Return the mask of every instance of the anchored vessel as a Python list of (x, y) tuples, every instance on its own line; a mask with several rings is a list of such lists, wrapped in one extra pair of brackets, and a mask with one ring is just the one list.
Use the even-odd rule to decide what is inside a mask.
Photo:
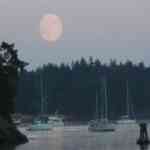
[(40, 80), (40, 84), (41, 98), (41, 112), (40, 117), (36, 118), (34, 118), (33, 123), (29, 126), (27, 130), (33, 131), (48, 130), (52, 130), (52, 126), (49, 122), (49, 121), (48, 117), (45, 117), (45, 106), (44, 108), (45, 104), (44, 106), (46, 100), (46, 96), (44, 96), (44, 93), (43, 80), (42, 74), (41, 73)]
[[(95, 120), (91, 120), (89, 123), (89, 125), (88, 129), (91, 131), (104, 132), (115, 131), (115, 124), (114, 124), (108, 120), (108, 102), (107, 91), (106, 80), (104, 77), (102, 80), (101, 94), (105, 96), (102, 96), (103, 103), (101, 111), (101, 116), (99, 119), (98, 101), (98, 94), (96, 90), (96, 118)], [(105, 111), (102, 111), (103, 110)]]
[(41, 131), (48, 130), (52, 130), (52, 125), (47, 122), (49, 121), (43, 118), (44, 119), (39, 118), (41, 119), (35, 119), (32, 124), (27, 130), (34, 131)]
[(133, 116), (133, 110), (131, 108), (131, 103), (130, 105), (131, 101), (130, 103), (131, 99), (130, 101), (129, 89), (129, 85), (127, 80), (126, 85), (126, 113), (123, 117), (122, 115), (118, 121), (117, 119), (117, 123), (120, 124), (136, 124), (136, 120), (131, 118), (131, 112)]
[(51, 126), (52, 124), (52, 127), (63, 127), (64, 125), (63, 118), (57, 115), (53, 115), (55, 116), (49, 116), (48, 118), (48, 122)]

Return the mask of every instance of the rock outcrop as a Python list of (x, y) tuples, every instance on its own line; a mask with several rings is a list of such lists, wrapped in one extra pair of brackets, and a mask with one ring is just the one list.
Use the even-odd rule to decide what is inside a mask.
[(19, 131), (17, 129), (15, 126), (15, 125), (12, 124), (5, 120), (1, 117), (0, 118), (0, 144), (9, 143), (7, 144), (16, 145), (23, 144), (27, 142), (28, 142), (28, 140), (26, 136), (24, 135)]

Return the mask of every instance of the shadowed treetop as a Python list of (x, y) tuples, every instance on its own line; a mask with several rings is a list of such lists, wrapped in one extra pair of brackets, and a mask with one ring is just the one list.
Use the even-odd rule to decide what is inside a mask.
[(27, 64), (19, 59), (17, 52), (19, 51), (14, 48), (15, 46), (14, 44), (10, 44), (6, 42), (2, 42), (0, 46), (0, 92), (0, 115), (4, 117), (5, 116), (7, 116), (8, 117), (10, 113), (12, 113), (14, 110), (14, 101), (16, 94), (16, 89), (19, 72), (21, 72), (23, 69)]

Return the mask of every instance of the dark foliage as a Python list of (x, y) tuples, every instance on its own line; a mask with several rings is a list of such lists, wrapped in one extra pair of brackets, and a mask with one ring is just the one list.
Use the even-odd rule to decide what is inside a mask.
[(115, 60), (110, 61), (109, 65), (103, 64), (98, 60), (93, 60), (91, 56), (88, 62), (83, 58), (79, 61), (74, 62), (70, 65), (62, 64), (58, 66), (58, 65), (51, 64), (45, 65), (35, 71), (24, 72), (24, 73), (18, 85), (18, 90), (16, 110), (17, 112), (33, 114), (36, 114), (40, 112), (40, 104), (41, 100), (40, 89), (40, 80), (41, 74), (43, 81), (43, 95), (46, 100), (45, 109), (49, 113), (54, 113), (57, 109), (62, 114), (73, 117), (79, 119), (89, 119), (93, 117), (95, 112), (95, 104), (96, 90), (100, 91), (99, 92), (99, 110), (101, 107), (101, 102), (103, 98), (100, 93), (101, 87), (101, 79), (104, 75), (107, 79), (108, 101), (109, 118), (113, 119), (117, 118), (125, 113), (126, 109), (126, 82), (128, 81), (129, 85), (130, 103), (134, 113), (137, 117), (149, 117), (150, 109), (150, 91), (150, 67), (145, 67), (142, 62), (136, 65), (129, 61), (123, 64), (124, 63), (117, 64)]
[(8, 120), (10, 120), (10, 114), (14, 112), (14, 101), (16, 94), (17, 81), (19, 76), (19, 72), (23, 69), (26, 64), (22, 61), (18, 59), (17, 51), (14, 47), (14, 44), (9, 44), (5, 42), (2, 42), (0, 46), (0, 116), (7, 119)]

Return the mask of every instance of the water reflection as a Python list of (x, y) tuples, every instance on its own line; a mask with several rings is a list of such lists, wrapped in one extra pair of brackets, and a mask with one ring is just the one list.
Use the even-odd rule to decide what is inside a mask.
[(148, 144), (144, 145), (140, 145), (139, 148), (140, 146), (140, 150), (148, 150), (149, 146)]
[(4, 145), (0, 145), (0, 150), (15, 150), (15, 147), (11, 145), (5, 144), (6, 145), (2, 144)]
[[(100, 132), (89, 132), (87, 126), (72, 126), (66, 127), (62, 129), (57, 129), (47, 132), (33, 132), (25, 131), (28, 136), (30, 140), (30, 142), (26, 144), (22, 145), (21, 145), (14, 150), (150, 150), (150, 149), (149, 145), (144, 145), (140, 147), (136, 143), (137, 137), (139, 137), (138, 126), (128, 126), (130, 127), (122, 126), (117, 128), (116, 132), (110, 132), (106, 133)], [(149, 127), (149, 131), (150, 133), (150, 129)]]

